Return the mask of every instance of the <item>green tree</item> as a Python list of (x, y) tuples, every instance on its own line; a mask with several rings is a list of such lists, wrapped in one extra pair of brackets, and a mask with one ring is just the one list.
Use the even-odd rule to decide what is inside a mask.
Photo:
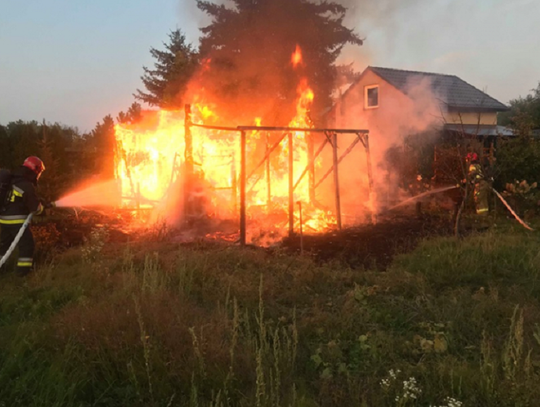
[(496, 176), (497, 188), (504, 188), (506, 183), (525, 180), (531, 183), (540, 181), (540, 140), (533, 136), (532, 130), (540, 129), (540, 84), (530, 94), (510, 101), (510, 110), (500, 114), (498, 120), (499, 124), (510, 127), (515, 131), (517, 137), (513, 137), (506, 140), (500, 140), (497, 149)]
[(6, 127), (0, 124), (0, 168), (12, 168), (12, 155), (11, 153), (12, 149), (11, 140), (9, 136), (8, 131)]
[(39, 129), (40, 138), (37, 144), (39, 157), (45, 162), (46, 169), (40, 181), (40, 190), (42, 195), (49, 200), (55, 200), (71, 186), (77, 177), (78, 172), (81, 165), (79, 157), (73, 154), (73, 146), (75, 142), (80, 136), (77, 129), (56, 123), (50, 124), (43, 122)]
[(80, 143), (82, 139), (77, 129), (56, 123), (52, 124), (44, 122), (40, 124), (35, 121), (18, 121), (9, 123), (5, 126), (0, 126), (0, 167), (14, 169), (20, 166), (26, 157), (33, 155), (39, 157), (45, 162), (46, 170), (40, 180), (40, 194), (49, 199), (55, 199), (69, 187), (78, 174), (81, 164), (78, 158), (73, 156), (70, 151), (75, 143)]
[(142, 108), (140, 104), (134, 101), (125, 114), (122, 110), (117, 116), (116, 121), (123, 124), (133, 124), (138, 122), (142, 117)]
[(38, 144), (40, 139), (39, 125), (36, 121), (24, 122), (21, 120), (8, 123), (7, 128), (11, 142), (11, 169), (21, 165), (26, 157), (33, 155), (39, 155), (39, 148)]
[(95, 127), (86, 138), (87, 148), (88, 148), (96, 152), (95, 164), (95, 170), (104, 178), (114, 178), (114, 156), (116, 147), (115, 130), (114, 128), (115, 124), (114, 120), (111, 115), (107, 115), (101, 120), (103, 121), (97, 123)]
[[(210, 66), (202, 71), (201, 78), (205, 88), (215, 97), (223, 97), (233, 116), (238, 117), (239, 112), (245, 111), (246, 106), (250, 107), (249, 114), (281, 120), (279, 111), (290, 115), (297, 97), (297, 85), (300, 76), (307, 78), (315, 93), (314, 114), (320, 113), (332, 104), (331, 96), (335, 88), (338, 72), (337, 59), (346, 43), (362, 45), (362, 39), (351, 29), (344, 26), (347, 8), (332, 1), (315, 2), (308, 0), (232, 0), (232, 8), (204, 0), (197, 0), (198, 7), (212, 19), (211, 24), (203, 28), (200, 49), (201, 56)], [(295, 70), (290, 57), (298, 45), (302, 49), (303, 61)]]
[(535, 90), (534, 88), (531, 93), (524, 98), (522, 97), (510, 101), (510, 110), (499, 115), (499, 124), (513, 128), (519, 135), (525, 136), (529, 136), (534, 129), (540, 129), (540, 82)]
[(153, 48), (150, 49), (150, 53), (155, 60), (154, 69), (143, 67), (145, 73), (141, 78), (146, 91), (137, 90), (137, 93), (133, 95), (136, 99), (153, 106), (164, 108), (177, 108), (181, 106), (182, 98), (187, 89), (188, 83), (198, 67), (198, 52), (192, 45), (187, 43), (185, 37), (179, 29), (169, 32), (169, 42), (163, 44), (165, 48), (164, 51)]

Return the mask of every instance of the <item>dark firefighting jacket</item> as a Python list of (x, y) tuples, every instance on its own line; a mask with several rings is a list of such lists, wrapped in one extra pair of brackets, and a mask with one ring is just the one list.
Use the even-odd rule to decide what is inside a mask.
[(43, 211), (43, 207), (39, 199), (36, 191), (37, 183), (37, 178), (35, 173), (26, 167), (21, 167), (13, 172), (12, 181), (12, 188), (11, 195), (5, 209), (0, 215), (0, 224), (23, 224), (30, 213), (34, 213), (39, 214)]
[(469, 167), (469, 180), (475, 184), (483, 180), (485, 180), (485, 177), (483, 173), (481, 165), (478, 163), (471, 163)]

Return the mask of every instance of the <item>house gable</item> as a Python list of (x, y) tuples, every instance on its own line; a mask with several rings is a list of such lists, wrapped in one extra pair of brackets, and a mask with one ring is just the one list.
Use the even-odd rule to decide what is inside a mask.
[[(470, 124), (493, 125), (497, 124), (497, 112), (504, 111), (508, 109), (505, 105), (454, 75), (448, 75), (369, 66), (361, 75), (357, 81), (350, 86), (331, 111), (333, 117), (346, 116), (345, 112), (353, 105), (358, 113), (360, 108), (365, 112), (367, 104), (365, 91), (366, 87), (378, 85), (378, 108), (384, 108), (388, 105), (395, 107), (395, 101), (400, 100), (403, 104), (412, 103), (425, 103), (426, 97), (430, 97), (433, 104), (437, 105), (438, 115), (442, 123), (457, 124)], [(423, 91), (418, 90), (423, 87)]]
[[(350, 86), (328, 113), (328, 119), (336, 125), (344, 127), (356, 126), (365, 127), (370, 123), (373, 125), (373, 118), (377, 117), (383, 120), (390, 120), (395, 108), (399, 109), (403, 107), (412, 105), (413, 101), (405, 94), (386, 81), (368, 68), (361, 75), (354, 84)], [(377, 88), (377, 106), (369, 106), (369, 89)]]

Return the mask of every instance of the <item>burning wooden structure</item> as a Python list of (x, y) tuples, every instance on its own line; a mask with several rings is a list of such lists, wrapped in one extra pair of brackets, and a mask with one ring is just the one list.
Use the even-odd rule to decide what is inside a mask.
[[(188, 178), (193, 176), (193, 158), (191, 126), (209, 130), (236, 132), (240, 135), (240, 175), (238, 183), (233, 183), (233, 196), (237, 195), (236, 187), (239, 183), (240, 209), (240, 243), (245, 246), (247, 229), (246, 211), (247, 203), (246, 199), (247, 181), (259, 169), (265, 165), (265, 170), (267, 186), (267, 205), (271, 206), (272, 196), (270, 162), (271, 155), (285, 139), (287, 139), (288, 161), (288, 232), (290, 237), (295, 233), (294, 226), (295, 201), (294, 192), (305, 176), (309, 173), (309, 190), (310, 204), (315, 205), (315, 191), (329, 175), (333, 173), (335, 205), (335, 215), (338, 229), (342, 229), (339, 168), (340, 163), (354, 148), (359, 143), (363, 144), (366, 154), (366, 165), (369, 182), (370, 194), (373, 182), (369, 145), (368, 130), (356, 129), (302, 128), (288, 127), (244, 126), (233, 127), (213, 126), (201, 124), (195, 124), (191, 122), (191, 106), (187, 104), (185, 119), (186, 125), (185, 138), (186, 136), (185, 151), (186, 174)], [(246, 149), (248, 134), (254, 132), (274, 132), (281, 133), (278, 140), (271, 145), (266, 143), (265, 155), (248, 174)], [(294, 179), (294, 135), (298, 133), (306, 134), (319, 133), (324, 134), (325, 138), (315, 151), (314, 139), (307, 137), (308, 151), (308, 162), (298, 178)], [(327, 145), (331, 145), (333, 162), (331, 168), (315, 183), (315, 162)], [(338, 152), (338, 134), (353, 134), (357, 137), (340, 156)], [(260, 178), (254, 182), (259, 182)]]
[[(253, 118), (253, 124), (245, 126), (222, 126), (224, 120), (217, 114), (220, 106), (200, 95), (193, 95), (191, 105), (186, 105), (183, 111), (152, 111), (137, 124), (116, 126), (116, 174), (124, 205), (136, 209), (159, 208), (169, 221), (204, 218), (210, 213), (214, 219), (239, 219), (240, 243), (246, 245), (248, 215), (260, 221), (262, 234), (270, 230), (281, 239), (287, 229), (289, 237), (295, 234), (296, 216), (295, 211), (296, 203), (301, 210), (300, 231), (304, 227), (315, 232), (342, 228), (345, 219), (361, 216), (374, 220), (372, 199), (373, 179), (368, 131), (354, 126), (343, 128), (336, 126), (316, 127), (311, 120), (310, 111), (315, 95), (305, 77), (299, 77), (297, 88), (296, 113), (287, 125), (280, 127), (262, 125), (263, 118)], [(293, 70), (301, 69), (302, 51), (298, 46), (290, 59)], [(228, 122), (251, 120), (245, 113), (250, 110), (247, 105), (242, 112), (229, 117)], [(345, 160), (359, 144), (363, 146), (365, 157)], [(285, 109), (292, 115), (293, 104)], [(347, 177), (340, 176), (340, 168), (346, 173)], [(342, 151), (338, 150), (341, 145), (348, 147)]]
[[(126, 145), (129, 141), (136, 147), (138, 134), (132, 134), (133, 140), (126, 136), (120, 140), (118, 149), (121, 153), (118, 172), (124, 171), (124, 177), (118, 176), (124, 182), (123, 197), (133, 207), (154, 206), (160, 202), (159, 196), (149, 194), (148, 185), (143, 185), (144, 178), (155, 176), (163, 164), (160, 160), (167, 152), (172, 158), (171, 173), (159, 193), (163, 199), (171, 188), (178, 188), (178, 179), (183, 186), (183, 218), (191, 216), (200, 209), (190, 201), (197, 187), (198, 168), (208, 169), (201, 161), (211, 162), (221, 168), (219, 173), (228, 175), (226, 184), (212, 183), (213, 193), (228, 191), (232, 215), (239, 214), (240, 244), (247, 244), (247, 209), (255, 203), (266, 205), (267, 214), (271, 212), (274, 198), (285, 200), (288, 220), (288, 236), (295, 234), (295, 204), (303, 202), (308, 221), (313, 215), (309, 211), (325, 215), (316, 199), (316, 191), (327, 178), (333, 175), (333, 209), (330, 216), (338, 229), (342, 229), (342, 210), (339, 168), (341, 163), (359, 144), (363, 146), (365, 154), (365, 162), (358, 165), (357, 170), (367, 175), (369, 196), (373, 185), (368, 129), (343, 129), (304, 127), (237, 126), (233, 127), (206, 124), (201, 120), (193, 121), (193, 110), (199, 111), (200, 107), (185, 105), (182, 129), (177, 125), (176, 130), (182, 130), (179, 140), (180, 145), (170, 145), (176, 151), (173, 155), (168, 148), (150, 152), (145, 160), (155, 154), (155, 164), (151, 172), (143, 173), (135, 164), (141, 160), (141, 152), (130, 153)], [(343, 135), (355, 136), (353, 140), (340, 154), (339, 144)], [(331, 152), (331, 164), (323, 165), (321, 158), (324, 151)], [(209, 138), (216, 142), (216, 155), (208, 156), (208, 150), (215, 148), (207, 142)], [(276, 173), (272, 167), (277, 162), (280, 173), (286, 174), (281, 178), (275, 177)], [(264, 145), (264, 151), (256, 150), (255, 144)], [(324, 227), (312, 229), (328, 230), (328, 219)], [(163, 182), (163, 176), (154, 179), (155, 183)], [(226, 148), (219, 147), (226, 138)], [(318, 144), (315, 135), (319, 135), (322, 140)], [(254, 190), (258, 192), (254, 200), (252, 196)], [(183, 148), (183, 158), (179, 154)], [(320, 168), (316, 172), (316, 162)], [(317, 172), (322, 173), (317, 180)], [(259, 192), (264, 192), (264, 200)], [(258, 183), (264, 185), (258, 189)]]

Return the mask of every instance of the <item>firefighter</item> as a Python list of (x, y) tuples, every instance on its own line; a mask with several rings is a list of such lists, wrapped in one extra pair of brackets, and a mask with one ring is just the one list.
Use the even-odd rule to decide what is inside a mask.
[[(38, 215), (43, 212), (44, 207), (37, 195), (36, 190), (38, 180), (45, 169), (44, 163), (38, 157), (32, 156), (26, 159), (21, 167), (15, 170), (12, 175), (12, 190), (7, 204), (4, 209), (0, 214), (1, 235), (0, 238), (0, 258), (7, 252), (10, 246), (21, 227), (30, 213), (34, 213)], [(33, 268), (34, 239), (30, 228), (26, 228), (19, 242), (19, 257), (17, 263), (17, 273), (22, 276), (29, 274)]]
[(466, 159), (468, 166), (468, 180), (474, 187), (474, 200), (477, 214), (483, 216), (489, 215), (489, 206), (488, 197), (490, 186), (483, 172), (482, 167), (479, 161), (477, 153), (468, 153)]

